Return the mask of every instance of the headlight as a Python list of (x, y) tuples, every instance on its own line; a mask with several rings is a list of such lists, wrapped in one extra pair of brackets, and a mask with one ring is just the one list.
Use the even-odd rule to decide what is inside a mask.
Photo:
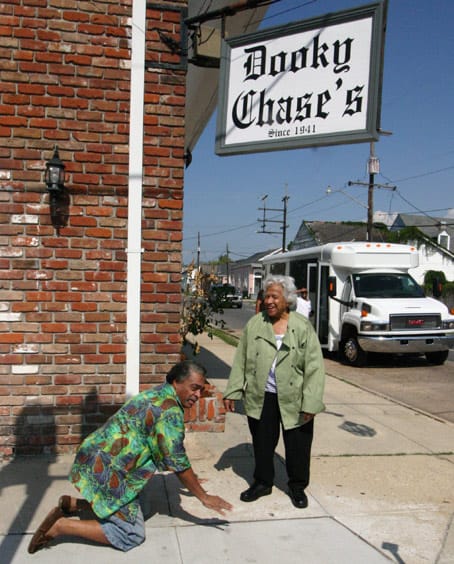
[(362, 321), (360, 325), (360, 330), (363, 331), (389, 331), (389, 324), (385, 323), (375, 323), (371, 321)]
[(454, 320), (450, 320), (446, 321), (443, 321), (442, 324), (442, 328), (445, 329), (451, 330), (454, 329)]

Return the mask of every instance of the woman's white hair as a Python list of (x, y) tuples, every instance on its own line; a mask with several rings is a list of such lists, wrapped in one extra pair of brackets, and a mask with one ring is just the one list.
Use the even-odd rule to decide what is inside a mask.
[(265, 293), (270, 286), (275, 285), (280, 285), (282, 288), (284, 297), (287, 302), (289, 309), (295, 309), (297, 300), (297, 290), (295, 284), (294, 278), (289, 276), (277, 275), (270, 275), (265, 278), (263, 288), (264, 286)]

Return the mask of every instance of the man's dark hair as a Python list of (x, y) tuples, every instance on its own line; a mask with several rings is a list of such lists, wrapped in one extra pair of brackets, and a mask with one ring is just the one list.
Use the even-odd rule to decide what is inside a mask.
[(166, 381), (170, 384), (175, 381), (178, 383), (182, 382), (187, 379), (192, 372), (196, 372), (206, 378), (206, 371), (205, 367), (198, 363), (194, 361), (190, 360), (186, 360), (180, 362), (173, 366), (166, 376)]

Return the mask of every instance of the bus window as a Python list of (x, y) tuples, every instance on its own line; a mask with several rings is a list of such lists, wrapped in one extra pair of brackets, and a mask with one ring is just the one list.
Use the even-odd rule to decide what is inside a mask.
[(356, 274), (354, 277), (354, 283), (355, 293), (357, 297), (370, 298), (418, 298), (424, 297), (424, 292), (409, 274), (393, 273), (375, 273), (373, 274)]
[(270, 265), (270, 274), (275, 275), (285, 275), (285, 270), (286, 264), (284, 263), (275, 263)]
[(291, 261), (289, 267), (289, 275), (294, 278), (296, 287), (298, 288), (306, 287), (308, 286), (307, 279), (307, 267), (308, 261)]

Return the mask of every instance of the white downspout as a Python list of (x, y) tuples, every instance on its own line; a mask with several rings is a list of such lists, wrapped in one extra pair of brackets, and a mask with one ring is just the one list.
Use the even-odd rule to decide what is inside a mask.
[(142, 206), (144, 103), (145, 46), (146, 0), (133, 0), (132, 15), (130, 119), (129, 142), (128, 214), (127, 269), (126, 368), (126, 395), (129, 397), (139, 392), (140, 360), (141, 267), (142, 251)]

